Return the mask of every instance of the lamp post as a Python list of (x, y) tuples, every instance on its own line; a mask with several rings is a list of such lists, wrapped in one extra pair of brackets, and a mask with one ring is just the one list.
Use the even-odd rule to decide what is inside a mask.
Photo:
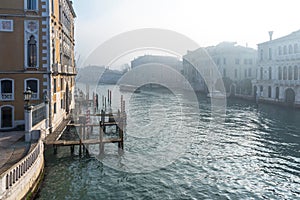
[(32, 107), (29, 102), (31, 98), (32, 92), (28, 86), (25, 92), (24, 90), (24, 99), (25, 103), (24, 110), (25, 128), (25, 140), (26, 142), (30, 142), (31, 140), (32, 121)]
[(29, 106), (29, 102), (31, 98), (32, 94), (32, 92), (30, 88), (31, 87), (27, 87), (26, 91), (24, 91), (24, 100), (26, 104), (25, 105), (27, 108)]

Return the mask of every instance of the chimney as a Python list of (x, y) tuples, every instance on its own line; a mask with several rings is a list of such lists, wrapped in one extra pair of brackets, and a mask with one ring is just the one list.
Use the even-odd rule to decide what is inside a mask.
[(271, 42), (272, 39), (273, 31), (269, 31), (269, 36)]

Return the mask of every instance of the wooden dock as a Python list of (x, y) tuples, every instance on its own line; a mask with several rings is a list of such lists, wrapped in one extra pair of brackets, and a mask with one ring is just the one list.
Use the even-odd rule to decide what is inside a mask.
[[(111, 91), (108, 91), (107, 106), (105, 101), (103, 104), (104, 108), (99, 113), (95, 112), (91, 115), (91, 110), (97, 110), (92, 100), (85, 100), (81, 98), (77, 103), (78, 103), (76, 108), (75, 106), (76, 118), (74, 119), (70, 117), (62, 121), (62, 122), (53, 132), (46, 137), (44, 143), (47, 145), (53, 145), (54, 152), (56, 155), (58, 146), (70, 146), (71, 152), (73, 155), (74, 151), (74, 146), (79, 146), (79, 156), (84, 152), (88, 153), (89, 145), (99, 145), (99, 153), (100, 155), (104, 153), (104, 145), (108, 143), (118, 143), (118, 148), (119, 152), (123, 151), (124, 147), (124, 131), (126, 124), (125, 100), (123, 100), (123, 96), (121, 96), (121, 108), (117, 112), (113, 113), (111, 107)], [(77, 139), (61, 139), (61, 137), (64, 133), (67, 134), (69, 133), (67, 127), (75, 127), (78, 137)], [(111, 135), (108, 139), (106, 136), (110, 134), (108, 130), (113, 128), (116, 128), (114, 133), (116, 137), (112, 138)], [(91, 123), (91, 118), (98, 119), (98, 123)], [(94, 127), (98, 127), (96, 132)], [(101, 98), (105, 99), (106, 102), (106, 98)], [(106, 108), (110, 108), (106, 110)]]

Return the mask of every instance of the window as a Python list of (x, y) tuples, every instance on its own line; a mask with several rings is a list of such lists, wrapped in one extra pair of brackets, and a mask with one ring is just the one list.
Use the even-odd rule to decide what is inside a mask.
[(298, 53), (298, 44), (294, 44), (294, 53)]
[(63, 97), (61, 100), (61, 109), (63, 109), (64, 108), (63, 103)]
[(53, 93), (56, 93), (57, 91), (57, 86), (56, 79), (53, 79)]
[(0, 92), (1, 90), (0, 100), (4, 101), (13, 100), (14, 98), (14, 83), (12, 79), (0, 79), (1, 84), (0, 85)]
[(56, 107), (56, 103), (54, 103), (53, 110), (54, 110), (54, 114), (56, 114), (57, 110)]
[(25, 86), (24, 91), (29, 87), (32, 92), (32, 94), (31, 99), (35, 100), (39, 99), (39, 80), (37, 79), (26, 79), (25, 82)]
[(269, 60), (272, 60), (272, 50), (273, 49), (269, 48)]
[(269, 80), (273, 79), (272, 78), (272, 67), (269, 67)]
[(260, 53), (260, 59), (262, 62), (263, 58), (263, 50), (261, 48)]
[(282, 69), (283, 68), (279, 67), (278, 72), (278, 79), (281, 80), (282, 80)]
[(240, 62), (240, 61), (237, 57), (235, 60), (235, 64), (239, 64)]
[(54, 0), (51, 0), (51, 8), (53, 15), (54, 13)]
[(249, 59), (249, 63), (251, 66), (253, 62), (252, 59)]
[(38, 4), (37, 5), (38, 1), (39, 0), (27, 0), (27, 9), (30, 10), (37, 10)]
[(283, 49), (283, 54), (286, 55), (287, 53), (287, 46), (284, 46)]
[(294, 80), (298, 80), (298, 67), (296, 66), (294, 66)]
[(248, 76), (251, 77), (252, 75), (252, 69), (250, 67), (248, 70)]
[(293, 73), (292, 66), (289, 66), (288, 71), (288, 80), (292, 80), (293, 76), (292, 78)]
[(263, 90), (263, 86), (260, 86), (260, 91), (262, 94)]
[(269, 86), (268, 89), (268, 98), (271, 98), (272, 90), (271, 91), (271, 86)]
[(279, 87), (276, 87), (276, 97), (274, 98), (279, 99)]
[(235, 78), (237, 78), (237, 74), (238, 70), (236, 68), (235, 71), (235, 76), (234, 74)]
[(293, 49), (292, 45), (289, 45), (289, 54), (292, 54), (293, 53)]
[(37, 43), (34, 36), (32, 35), (31, 35), (29, 40), (28, 41), (27, 48), (28, 48), (27, 52), (28, 56), (28, 67), (37, 67), (37, 45), (36, 45)]
[(263, 80), (263, 67), (261, 67), (260, 70), (260, 80)]
[(282, 55), (282, 47), (280, 45), (278, 48), (278, 54), (281, 55)]
[(287, 68), (286, 65), (283, 69), (283, 80), (287, 80)]
[(60, 81), (61, 85), (61, 91), (65, 90), (64, 89), (64, 79), (63, 78), (59, 79), (62, 81)]

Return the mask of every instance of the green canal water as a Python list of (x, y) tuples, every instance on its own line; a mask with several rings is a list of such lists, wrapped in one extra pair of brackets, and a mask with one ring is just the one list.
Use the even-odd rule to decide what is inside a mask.
[[(85, 157), (79, 157), (76, 148), (74, 157), (70, 155), (70, 149), (66, 147), (58, 149), (58, 155), (53, 155), (52, 149), (47, 149), (45, 153), (46, 164), (45, 169), (45, 178), (37, 199), (162, 199), (300, 199), (300, 112), (289, 108), (278, 107), (270, 105), (256, 105), (252, 103), (239, 100), (227, 100), (226, 114), (218, 113), (222, 120), (216, 120), (211, 110), (211, 105), (204, 96), (198, 95), (196, 100), (187, 98), (186, 94), (173, 94), (166, 90), (141, 92), (133, 95), (126, 103), (126, 110), (128, 114), (128, 122), (125, 138), (125, 149), (123, 155), (118, 155), (116, 146), (112, 144), (105, 147), (105, 157), (99, 160), (97, 156)], [(95, 91), (101, 96), (114, 86), (100, 86)], [(113, 94), (113, 106), (118, 107), (120, 93), (117, 89)], [(91, 147), (91, 152), (97, 155), (97, 147)], [(128, 94), (124, 92), (124, 96), (129, 98)]]

